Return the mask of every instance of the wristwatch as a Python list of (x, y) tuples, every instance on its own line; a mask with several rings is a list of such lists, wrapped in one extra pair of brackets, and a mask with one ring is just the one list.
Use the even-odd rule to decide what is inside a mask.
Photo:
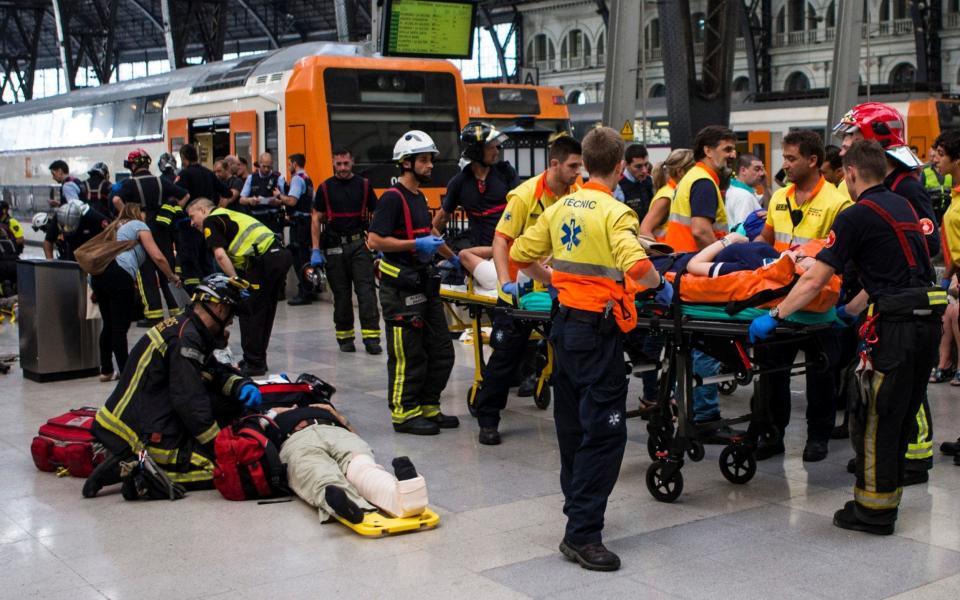
[(780, 315), (780, 309), (779, 305), (772, 308), (768, 311), (769, 316), (778, 321), (783, 321), (783, 319)]

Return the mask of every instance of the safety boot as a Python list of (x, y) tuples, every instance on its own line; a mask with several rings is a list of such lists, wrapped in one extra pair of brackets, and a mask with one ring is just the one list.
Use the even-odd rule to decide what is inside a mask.
[(927, 483), (929, 479), (929, 474), (927, 470), (915, 469), (906, 468), (904, 471), (903, 479), (901, 485), (905, 487), (918, 484)]
[(495, 427), (481, 427), (478, 438), (479, 443), (483, 445), (499, 445), (501, 442), (501, 437), (497, 428)]
[(401, 423), (393, 423), (394, 432), (403, 433), (407, 433), (415, 435), (436, 435), (440, 433), (440, 429), (438, 425), (430, 420), (422, 416), (418, 416)]
[(599, 571), (614, 571), (619, 569), (621, 562), (618, 556), (609, 550), (600, 542), (583, 544), (578, 546), (565, 539), (560, 544), (559, 549), (563, 555), (572, 561), (577, 562), (585, 569)]
[(93, 470), (84, 483), (82, 490), (83, 497), (88, 498), (94, 498), (102, 488), (109, 485), (114, 485), (121, 482), (120, 463), (120, 459), (113, 455), (110, 455)]
[(804, 462), (818, 462), (824, 460), (828, 454), (828, 445), (826, 441), (808, 440), (803, 451), (802, 457)]
[(940, 453), (950, 456), (957, 456), (960, 452), (960, 437), (956, 441), (952, 442), (945, 442), (941, 444), (940, 449)]
[(535, 393), (538, 379), (536, 374), (531, 374), (522, 379), (519, 385), (517, 393), (518, 397), (532, 397)]
[(299, 306), (312, 304), (312, 301), (309, 296), (302, 296), (298, 295), (288, 300), (287, 303), (290, 306)]
[(364, 340), (364, 346), (367, 353), (371, 355), (378, 355), (382, 353), (382, 348), (378, 340)]
[(437, 425), (440, 429), (451, 429), (459, 427), (459, 418), (451, 415), (445, 415), (441, 413), (436, 413), (438, 414), (426, 418)]
[(834, 516), (833, 523), (836, 526), (844, 529), (869, 533), (876, 535), (891, 535), (894, 531), (894, 524), (876, 524), (865, 522), (858, 518), (855, 513), (855, 501), (850, 500), (846, 503), (843, 509), (837, 511)]
[(356, 348), (353, 339), (346, 339), (344, 340), (338, 340), (339, 348), (341, 352), (350, 353), (356, 352)]

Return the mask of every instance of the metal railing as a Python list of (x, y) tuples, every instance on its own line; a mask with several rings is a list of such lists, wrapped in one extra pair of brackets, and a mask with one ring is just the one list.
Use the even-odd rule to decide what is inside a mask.
[(944, 28), (951, 29), (955, 29), (960, 28), (960, 13), (954, 13), (952, 12), (945, 15), (943, 22)]

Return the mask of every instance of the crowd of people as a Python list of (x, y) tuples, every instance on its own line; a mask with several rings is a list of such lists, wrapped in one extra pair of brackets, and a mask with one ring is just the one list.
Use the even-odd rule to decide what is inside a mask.
[[(207, 170), (190, 143), (179, 148), (180, 171), (172, 155), (159, 156), (156, 176), (148, 153), (137, 149), (125, 162), (132, 176), (111, 187), (107, 166), (97, 163), (86, 181), (75, 179), (61, 160), (49, 165), (61, 193), (50, 215), (33, 221), (46, 229), (45, 254), (64, 258), (109, 226), (126, 246), (91, 283), (104, 320), (100, 378), (120, 380), (96, 419), (95, 435), (114, 455), (87, 480), (84, 496), (121, 481), (122, 461), (144, 449), (175, 482), (194, 489), (212, 486), (215, 436), (242, 411), (256, 409), (261, 397), (252, 379), (268, 373), (267, 353), (275, 314), (291, 267), (298, 277), (298, 292), (287, 304), (305, 306), (315, 299), (314, 272), (324, 270), (333, 295), (335, 337), (341, 352), (356, 352), (353, 293), (359, 303), (360, 337), (367, 354), (381, 354), (381, 313), (387, 357), (387, 404), (395, 432), (427, 436), (460, 426), (459, 419), (440, 410), (455, 354), (441, 300), (438, 262), (471, 275), (476, 284), (496, 291), (498, 308), (516, 308), (528, 287), (554, 298), (550, 339), (556, 359), (552, 379), (566, 529), (559, 550), (587, 569), (616, 570), (620, 559), (602, 544), (603, 513), (618, 476), (626, 442), (627, 362), (659, 358), (665, 340), (636, 330), (638, 292), (668, 306), (675, 295), (667, 271), (710, 277), (759, 268), (787, 254), (804, 274), (774, 307), (749, 323), (758, 361), (776, 368), (754, 392), (780, 436), (753, 435), (759, 461), (781, 454), (791, 412), (790, 367), (800, 351), (823, 353), (826, 364), (805, 374), (807, 435), (802, 460), (817, 463), (828, 456), (830, 439), (849, 436), (857, 453), (848, 470), (856, 475), (855, 498), (834, 515), (836, 526), (878, 534), (892, 534), (903, 486), (924, 483), (933, 464), (932, 414), (926, 395), (926, 383), (959, 382), (960, 338), (955, 300), (960, 259), (960, 203), (949, 185), (960, 173), (960, 132), (947, 131), (934, 142), (932, 165), (924, 166), (904, 141), (903, 118), (889, 106), (870, 102), (853, 108), (833, 130), (842, 144), (829, 148), (814, 131), (793, 131), (782, 142), (783, 187), (772, 190), (762, 158), (737, 150), (737, 135), (723, 126), (704, 127), (690, 149), (674, 149), (663, 162), (651, 166), (647, 149), (599, 126), (578, 140), (567, 134), (552, 139), (544, 172), (523, 182), (499, 154), (506, 136), (489, 123), (471, 122), (461, 133), (463, 169), (448, 182), (441, 206), (432, 214), (421, 188), (430, 182), (439, 150), (426, 132), (410, 130), (395, 143), (396, 184), (378, 196), (367, 179), (355, 173), (349, 148), (333, 149), (333, 176), (314, 187), (302, 153), (288, 156), (285, 173), (274, 171), (272, 155), (262, 154), (251, 170), (243, 159), (227, 156)], [(282, 422), (293, 489), (318, 510), (356, 523), (376, 507), (395, 516), (415, 514), (426, 507), (426, 485), (407, 458), (395, 460), (393, 475), (377, 465), (370, 450), (331, 403), (270, 413)], [(490, 355), (474, 402), (480, 445), (501, 445), (500, 421), (511, 387), (523, 378), (531, 342), (531, 325), (502, 309), (493, 316)], [(782, 321), (800, 310), (837, 274), (843, 277), (836, 327), (818, 330), (809, 342), (762, 345)], [(697, 430), (722, 443), (737, 434), (723, 422), (717, 384), (697, 385), (691, 407)], [(216, 362), (214, 351), (225, 346), (232, 318), (239, 319), (243, 359), (236, 368)], [(641, 412), (654, 408), (664, 388), (655, 371), (644, 373)], [(139, 303), (151, 328), (128, 354), (126, 336)], [(723, 367), (716, 359), (696, 349), (692, 368), (701, 379), (717, 375)], [(443, 236), (454, 214), (466, 214), (469, 238), (456, 245)], [(180, 308), (167, 283), (191, 292), (193, 304)], [(849, 404), (843, 390), (852, 364), (858, 401)], [(940, 254), (946, 268), (939, 282), (933, 262)], [(946, 443), (941, 451), (957, 456), (960, 443)], [(0, 226), (19, 246), (14, 224)], [(839, 411), (850, 429), (834, 426)]]

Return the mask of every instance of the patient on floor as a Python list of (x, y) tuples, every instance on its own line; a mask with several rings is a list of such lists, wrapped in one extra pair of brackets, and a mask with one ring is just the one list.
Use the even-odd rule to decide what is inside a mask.
[(287, 465), (288, 486), (302, 499), (318, 510), (322, 522), (335, 515), (355, 524), (361, 523), (366, 513), (379, 510), (392, 517), (411, 517), (423, 513), (428, 502), (425, 480), (406, 456), (393, 459), (393, 474), (375, 462), (372, 449), (353, 429), (348, 420), (329, 403), (319, 403), (300, 407), (276, 407), (266, 415), (275, 421), (284, 439), (280, 451), (281, 460)]

